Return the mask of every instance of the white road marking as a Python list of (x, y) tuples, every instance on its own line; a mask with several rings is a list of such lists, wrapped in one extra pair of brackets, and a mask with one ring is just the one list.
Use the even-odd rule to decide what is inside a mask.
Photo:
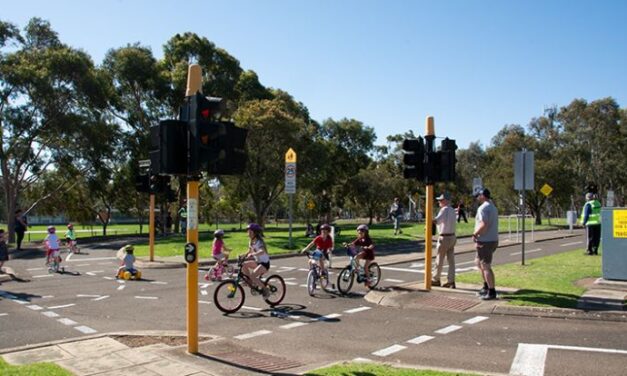
[(364, 358), (358, 357), (353, 359), (353, 362), (357, 362), (368, 363), (373, 361), (367, 358)]
[(118, 258), (116, 257), (100, 257), (96, 258), (83, 258), (73, 259), (68, 262), (78, 262), (91, 261), (95, 261), (114, 260)]
[(135, 296), (136, 299), (140, 299), (157, 300), (158, 298), (159, 297), (146, 296)]
[(308, 325), (308, 323), (300, 322), (295, 322), (293, 323), (288, 324), (281, 326), (280, 327), (280, 328), (285, 329), (290, 329), (306, 325)]
[(483, 321), (488, 319), (488, 317), (482, 316), (477, 316), (470, 319), (463, 321), (463, 323), (468, 324), (475, 324)]
[(110, 277), (106, 276), (102, 278), (109, 280), (113, 280), (116, 278), (112, 277)]
[(446, 327), (435, 331), (435, 333), (442, 334), (447, 334), (453, 332), (462, 328), (462, 326), (456, 325), (451, 325)]
[(334, 313), (326, 315), (316, 318), (313, 318), (310, 320), (315, 321), (326, 321), (342, 316), (342, 314), (337, 313)]
[(279, 269), (279, 271), (291, 271), (297, 269), (294, 267), (281, 266)]
[(309, 286), (306, 284), (302, 284), (300, 285), (299, 286), (299, 287), (303, 287), (307, 288)]
[(474, 271), (479, 269), (475, 266), (472, 267), (462, 268), (456, 268), (456, 274), (459, 274), (463, 272), (470, 271)]
[(23, 300), (15, 298), (10, 299), (14, 302), (15, 302), (22, 305), (26, 304), (30, 304), (30, 302), (28, 301)]
[(8, 316), (8, 313), (0, 313), (0, 316)]
[(409, 268), (417, 268), (424, 267), (424, 263), (413, 263), (409, 265)]
[(44, 308), (38, 305), (28, 305), (30, 306), (25, 306), (28, 308), (32, 310), (39, 311), (37, 310), (41, 310)]
[(60, 318), (62, 319), (58, 319), (57, 321), (63, 324), (68, 326), (72, 326), (77, 324), (78, 323), (70, 319), (66, 318)]
[(200, 291), (201, 295), (205, 296), (209, 294), (208, 293), (206, 290), (202, 290)]
[(401, 345), (392, 345), (392, 346), (382, 349), (372, 353), (372, 355), (378, 356), (380, 357), (384, 357), (402, 350), (406, 349), (408, 347)]
[(524, 344), (519, 344), (509, 372), (510, 375), (527, 376), (543, 376), (547, 352), (548, 352), (548, 346), (544, 345)]
[(293, 286), (298, 285), (298, 282), (288, 281), (284, 281), (286, 285), (291, 285)]
[(424, 271), (420, 270), (404, 268), (393, 267), (385, 266), (381, 266), (380, 269), (384, 270), (397, 271), (415, 273), (421, 273)]
[(125, 281), (123, 280), (118, 279), (117, 282), (120, 284), (125, 284)]
[(107, 262), (103, 263), (99, 263), (96, 265), (111, 265), (111, 263), (110, 262)]
[(80, 265), (76, 265), (76, 267), (90, 266), (92, 264), (78, 264)]
[[(542, 249), (541, 248), (537, 248), (539, 249), (527, 250), (525, 252), (526, 254), (531, 253), (542, 251)], [(510, 253), (510, 256), (519, 255), (523, 253), (521, 252), (513, 252), (515, 253)]]
[(82, 297), (97, 298), (101, 296), (102, 295), (95, 295), (81, 294), (77, 294), (76, 297)]
[(32, 276), (32, 278), (40, 278), (53, 277), (53, 274), (44, 274), (46, 275), (42, 275)]
[(582, 242), (584, 241), (579, 241), (577, 242), (566, 243), (559, 245), (562, 247), (570, 246), (580, 244), (584, 243)]
[(41, 312), (44, 316), (51, 317), (49, 318), (60, 317), (58, 316), (60, 315), (55, 312), (51, 311), (47, 311), (45, 312)]
[(268, 330), (260, 330), (258, 331), (257, 331), (240, 335), (234, 337), (234, 338), (239, 340), (243, 340), (255, 337), (272, 333), (272, 331)]
[(298, 278), (295, 277), (292, 277), (288, 278), (284, 278), (284, 281), (294, 280)]
[(55, 296), (51, 295), (45, 295), (47, 296), (42, 296), (43, 299), (49, 298), (53, 298)]
[(125, 285), (119, 285), (117, 289), (118, 290), (122, 290), (127, 286)]
[(430, 340), (434, 338), (433, 336), (423, 335), (416, 337), (407, 341), (408, 343), (417, 344), (421, 344)]
[(202, 283), (201, 285), (200, 283), (200, 288), (203, 289), (205, 289), (211, 285), (208, 283)]
[(209, 301), (205, 301), (199, 300), (198, 302), (202, 304), (211, 304), (213, 303)]
[(65, 260), (66, 262), (69, 261), (70, 261), (70, 260), (73, 255), (73, 253), (69, 253), (66, 258)]
[(364, 311), (372, 309), (370, 308), (372, 307), (363, 306), (361, 307), (355, 308), (353, 309), (345, 310), (344, 313), (348, 313), (350, 314)]
[(89, 327), (85, 326), (78, 326), (73, 328), (85, 334), (88, 334), (97, 333), (97, 331)]
[(41, 267), (39, 268), (31, 268), (25, 269), (28, 271), (32, 271), (43, 270), (46, 268)]
[(262, 311), (262, 309), (260, 308), (248, 306), (242, 306), (243, 309), (251, 310), (256, 311)]
[(404, 281), (405, 280), (394, 279), (390, 279), (387, 278), (383, 280), (387, 282), (398, 283), (403, 283)]
[(105, 295), (91, 300), (94, 301), (98, 301), (103, 300), (110, 297), (109, 295)]
[[(460, 263), (456, 263), (456, 266), (470, 264), (474, 264), (476, 263), (473, 259), (473, 261), (462, 262)], [(445, 267), (448, 267), (448, 265), (445, 265)]]
[(161, 285), (165, 285), (169, 284), (167, 282), (159, 281), (154, 281), (150, 282), (152, 284)]
[(297, 270), (302, 271), (307, 271), (308, 273), (309, 269), (305, 268), (300, 268)]
[(97, 275), (92, 272), (87, 272), (84, 274), (91, 276), (95, 276)]
[(46, 308), (53, 310), (52, 309), (68, 308), (67, 307), (75, 306), (77, 304), (72, 303), (70, 304), (55, 306), (51, 306)]

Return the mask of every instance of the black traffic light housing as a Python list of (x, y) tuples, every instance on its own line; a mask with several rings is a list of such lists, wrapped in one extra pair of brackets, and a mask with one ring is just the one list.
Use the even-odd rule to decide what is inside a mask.
[(158, 175), (152, 174), (149, 178), (149, 192), (152, 194), (162, 193), (166, 193), (170, 188), (170, 176)]
[(425, 145), (422, 137), (418, 137), (417, 139), (405, 139), (402, 144), (403, 154), (403, 162), (404, 166), (403, 173), (403, 177), (407, 179), (417, 179), (424, 182), (425, 176), (425, 167), (424, 163), (425, 155)]
[(158, 125), (150, 127), (151, 137), (151, 147), (150, 154), (151, 170), (155, 173), (159, 174), (180, 175), (187, 175), (187, 145), (188, 139), (187, 122), (176, 120), (163, 120)]
[(150, 178), (148, 174), (139, 174), (135, 176), (135, 185), (137, 192), (142, 193), (149, 193), (150, 191)]
[(456, 141), (446, 138), (442, 142), (440, 148), (436, 153), (435, 159), (434, 180), (440, 182), (453, 182), (456, 178), (456, 161), (455, 152), (457, 149)]

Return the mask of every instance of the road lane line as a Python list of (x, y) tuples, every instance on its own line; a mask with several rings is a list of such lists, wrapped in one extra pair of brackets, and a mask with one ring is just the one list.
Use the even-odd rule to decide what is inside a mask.
[(367, 363), (372, 362), (372, 360), (367, 358), (364, 358), (358, 357), (351, 360), (354, 362), (358, 362)]
[(118, 290), (122, 290), (127, 286), (125, 285), (119, 285), (117, 289)]
[(198, 302), (202, 304), (211, 304), (213, 303), (209, 301), (205, 301), (199, 300)]
[(421, 270), (412, 269), (404, 268), (393, 267), (385, 266), (381, 266), (380, 269), (384, 270), (397, 271), (415, 273), (423, 273), (423, 271)]
[[(539, 249), (527, 250), (525, 251), (526, 255), (528, 253), (532, 253), (542, 251), (542, 249), (541, 248), (537, 248)], [(510, 253), (510, 256), (519, 255), (523, 253), (521, 252), (513, 252), (515, 253)]]
[(22, 305), (26, 304), (30, 304), (31, 302), (19, 299), (15, 297), (16, 298), (12, 298), (11, 301), (15, 302)]
[(342, 316), (342, 314), (337, 313), (333, 313), (331, 314), (326, 315), (316, 318), (312, 318), (311, 321), (326, 321)]
[(40, 267), (38, 268), (31, 268), (25, 269), (28, 271), (32, 271), (43, 270), (46, 268)]
[(125, 284), (125, 281), (123, 280), (118, 279), (117, 282), (120, 284)]
[(424, 267), (424, 263), (415, 263), (415, 262), (411, 264), (410, 263), (409, 268), (417, 268)]
[(300, 271), (307, 271), (308, 273), (309, 269), (303, 268), (302, 268), (297, 269)]
[(244, 309), (256, 311), (262, 311), (262, 309), (260, 308), (248, 306), (245, 306), (245, 305), (241, 307)]
[(55, 306), (51, 306), (46, 308), (53, 310), (52, 309), (68, 308), (67, 307), (75, 306), (77, 304), (72, 303), (70, 304)]
[(579, 241), (577, 242), (565, 243), (560, 245), (560, 247), (564, 247), (573, 245), (582, 244), (583, 242), (584, 241)]
[(90, 334), (97, 333), (97, 331), (89, 327), (85, 326), (78, 326), (73, 328), (85, 334)]
[(78, 324), (78, 323), (70, 319), (66, 318), (60, 318), (62, 319), (58, 319), (57, 321), (63, 324), (68, 326), (72, 326)]
[(91, 300), (94, 301), (98, 301), (103, 300), (110, 297), (109, 295), (105, 295)]
[(388, 278), (384, 279), (385, 282), (400, 283), (406, 282), (403, 280), (395, 279), (391, 279)]
[(284, 278), (283, 277), (284, 281), (294, 280), (298, 279), (295, 277), (291, 277), (289, 278)]
[(208, 283), (202, 283), (201, 285), (200, 283), (200, 288), (203, 289), (205, 289), (211, 285)]
[(169, 284), (167, 282), (159, 281), (154, 281), (150, 282), (152, 284), (161, 285), (165, 285)]
[(70, 260), (73, 255), (73, 254), (71, 251), (66, 257), (65, 262), (66, 260), (66, 262)]
[(285, 329), (290, 329), (306, 325), (308, 325), (308, 323), (302, 322), (295, 322), (293, 323), (288, 324), (281, 326), (280, 327), (280, 328)]
[(519, 343), (516, 353), (509, 372), (510, 375), (529, 376), (540, 376), (544, 375), (544, 371), (547, 353), (548, 351), (548, 346), (544, 345), (538, 345)]
[(309, 286), (306, 284), (302, 284), (298, 286), (301, 287), (307, 288)]
[(201, 295), (205, 296), (209, 294), (208, 293), (206, 290), (201, 290), (200, 293), (201, 291)]
[(255, 337), (272, 333), (272, 331), (268, 330), (260, 330), (258, 331), (257, 331), (240, 335), (234, 337), (234, 338), (239, 340), (243, 340)]
[(416, 337), (407, 341), (408, 343), (417, 344), (421, 344), (426, 342), (436, 337), (426, 335), (422, 335), (417, 337)]
[(77, 294), (76, 297), (82, 297), (97, 298), (101, 296), (102, 295), (97, 295), (81, 294)]
[(53, 277), (53, 274), (44, 274), (46, 275), (42, 275), (32, 276), (32, 278), (40, 278)]
[(446, 327), (435, 331), (435, 333), (442, 334), (447, 334), (453, 332), (462, 328), (462, 326), (456, 325), (451, 325)]
[(400, 345), (392, 345), (392, 346), (382, 349), (372, 353), (372, 355), (378, 356), (381, 357), (385, 357), (394, 353), (398, 352), (407, 348), (406, 346)]
[(472, 318), (464, 321), (463, 322), (463, 323), (468, 324), (475, 324), (483, 321), (488, 319), (488, 317), (482, 316), (476, 316)]
[(114, 280), (114, 277), (111, 277), (105, 276), (102, 278), (109, 280)]
[(69, 262), (76, 262), (95, 261), (114, 260), (118, 258), (116, 257), (98, 257), (96, 258), (80, 258), (69, 260)]
[(148, 296), (135, 296), (136, 299), (140, 299), (157, 300), (158, 298), (159, 297)]
[(92, 264), (80, 264), (78, 265), (74, 265), (77, 267), (89, 266)]
[(43, 315), (51, 318), (58, 317), (60, 315), (55, 312), (51, 311), (47, 311), (45, 312), (41, 312), (42, 314)]
[(345, 310), (344, 313), (348, 313), (350, 314), (364, 311), (369, 310), (373, 307), (363, 306), (361, 307), (355, 308), (353, 309)]
[(0, 313), (0, 316), (8, 316), (8, 313)]
[(42, 307), (38, 305), (28, 305), (30, 306), (25, 306), (28, 308), (32, 310), (38, 311), (39, 310), (43, 310), (43, 307)]
[(298, 285), (298, 282), (288, 281), (284, 281), (286, 285), (290, 285), (294, 286)]
[(51, 295), (46, 295), (41, 297), (44, 299), (48, 298), (52, 298), (55, 296)]

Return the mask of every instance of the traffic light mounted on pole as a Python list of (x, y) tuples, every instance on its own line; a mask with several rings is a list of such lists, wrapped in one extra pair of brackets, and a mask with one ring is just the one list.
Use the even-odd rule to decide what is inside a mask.
[(404, 179), (405, 178), (417, 179), (423, 182), (425, 173), (424, 168), (425, 147), (423, 137), (419, 137), (416, 139), (405, 139), (402, 144), (403, 154), (403, 162), (405, 166), (403, 172)]
[(426, 135), (424, 139), (421, 136), (416, 139), (405, 139), (402, 144), (403, 154), (403, 165), (404, 163), (403, 177), (407, 179), (415, 179), (426, 184), (432, 184), (438, 182), (450, 182), (455, 180), (456, 176), (456, 172), (455, 167), (456, 163), (455, 152), (457, 148), (455, 140), (447, 138), (442, 141), (440, 149), (436, 151), (434, 143), (435, 139), (435, 135)]

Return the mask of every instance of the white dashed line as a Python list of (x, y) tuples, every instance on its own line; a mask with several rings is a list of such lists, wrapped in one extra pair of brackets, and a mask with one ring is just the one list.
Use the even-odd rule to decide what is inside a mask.
[(420, 270), (404, 268), (393, 267), (385, 266), (381, 266), (380, 269), (384, 270), (397, 271), (415, 273), (421, 273), (424, 271)]
[(52, 295), (46, 295), (41, 297), (44, 299), (51, 298), (55, 297)]
[(119, 285), (117, 289), (118, 290), (122, 290), (127, 286), (125, 285)]
[(94, 301), (98, 301), (103, 300), (110, 297), (109, 295), (105, 295), (91, 300)]
[(8, 313), (0, 313), (0, 316), (8, 316)]
[(297, 269), (294, 267), (281, 266), (279, 269), (279, 272), (286, 271), (291, 271)]
[(306, 288), (309, 286), (306, 284), (302, 284), (298, 286)]
[(288, 281), (284, 281), (286, 285), (291, 285), (293, 286), (298, 285), (298, 282)]
[(434, 338), (433, 336), (423, 335), (416, 337), (407, 341), (409, 343), (416, 344), (420, 344), (428, 341)]
[(55, 312), (49, 311), (45, 311), (47, 312), (42, 312), (41, 311), (42, 315), (52, 318), (57, 317), (60, 315)]
[(53, 277), (53, 274), (46, 274), (44, 275), (40, 275), (32, 276), (32, 278), (40, 278)]
[(154, 281), (150, 282), (152, 284), (161, 285), (165, 285), (169, 284), (167, 282), (159, 281)]
[(202, 304), (211, 304), (213, 303), (209, 301), (205, 301), (199, 300), (198, 302)]
[(51, 306), (46, 308), (53, 310), (52, 309), (68, 308), (67, 307), (75, 306), (75, 304), (73, 303), (69, 304), (56, 306)]
[(280, 327), (280, 328), (285, 329), (290, 329), (306, 325), (308, 325), (308, 323), (300, 322), (295, 322), (293, 323), (288, 324), (281, 326)]
[(44, 308), (38, 305), (28, 305), (30, 306), (25, 306), (28, 308), (32, 310), (39, 311), (37, 310), (41, 310)]
[(388, 282), (397, 283), (401, 283), (405, 282), (404, 280), (394, 279), (384, 279), (384, 281)]
[(77, 294), (76, 297), (80, 297), (97, 298), (101, 296), (99, 295), (93, 295), (81, 294)]
[(209, 294), (208, 293), (206, 290), (202, 290), (200, 291), (201, 295), (205, 296)]
[(330, 314), (316, 318), (313, 318), (310, 320), (315, 321), (326, 321), (342, 316), (341, 314), (337, 313), (334, 313)]
[(447, 334), (453, 332), (462, 328), (462, 326), (456, 325), (451, 325), (446, 327), (435, 331), (435, 333), (442, 334)]
[(46, 268), (40, 267), (38, 268), (31, 268), (25, 269), (28, 271), (34, 271), (43, 270)]
[(243, 309), (251, 310), (256, 311), (262, 311), (262, 309), (260, 308), (248, 306), (242, 306)]
[(368, 363), (372, 362), (372, 360), (367, 358), (356, 357), (358, 358), (354, 358), (353, 361), (354, 362)]
[(115, 280), (113, 279), (115, 278), (106, 276), (102, 278), (109, 280)]
[[(533, 253), (538, 252), (543, 250), (541, 248), (537, 248), (539, 249), (527, 250), (524, 252), (527, 254), (529, 253)], [(515, 253), (510, 253), (510, 256), (513, 256), (522, 254), (522, 252), (513, 252)]]
[(95, 261), (114, 260), (118, 258), (116, 257), (100, 257), (98, 258), (81, 258), (70, 260), (70, 262), (74, 262)]
[(201, 289), (205, 289), (211, 285), (208, 283), (199, 283)]
[(344, 313), (348, 313), (350, 314), (364, 311), (372, 309), (370, 308), (372, 307), (363, 306), (361, 307), (355, 308), (353, 309), (345, 310)]
[(483, 321), (488, 319), (488, 317), (482, 316), (477, 316), (475, 317), (474, 317), (465, 321), (463, 321), (463, 323), (468, 324), (475, 324)]
[(68, 326), (72, 326), (77, 324), (78, 323), (70, 319), (66, 318), (60, 318), (62, 319), (58, 319), (57, 321), (63, 324)]
[(578, 241), (578, 242), (565, 243), (560, 245), (562, 247), (570, 246), (584, 243), (582, 241)]
[(372, 355), (378, 356), (380, 357), (384, 357), (402, 350), (406, 349), (408, 347), (401, 345), (393, 345), (391, 346), (372, 353)]
[(158, 298), (159, 297), (146, 296), (135, 296), (136, 299), (140, 299), (157, 300)]
[(66, 261), (70, 261), (70, 260), (73, 255), (73, 253), (69, 253), (66, 257), (65, 261), (68, 262)]
[(118, 280), (116, 281), (120, 284), (125, 284), (125, 281), (123, 280)]
[(97, 333), (97, 331), (89, 327), (85, 326), (78, 326), (73, 328), (85, 334), (88, 334)]
[(22, 305), (26, 304), (30, 304), (30, 302), (19, 299), (18, 299), (14, 297), (15, 298), (11, 298), (12, 301)]
[(424, 263), (411, 263), (413, 264), (409, 265), (409, 268), (419, 268), (424, 267)]
[(255, 337), (272, 333), (272, 331), (268, 330), (260, 330), (258, 331), (257, 331), (240, 335), (234, 337), (234, 338), (239, 340), (243, 340)]
[(299, 268), (298, 271), (307, 271), (308, 273), (309, 269), (305, 268)]

